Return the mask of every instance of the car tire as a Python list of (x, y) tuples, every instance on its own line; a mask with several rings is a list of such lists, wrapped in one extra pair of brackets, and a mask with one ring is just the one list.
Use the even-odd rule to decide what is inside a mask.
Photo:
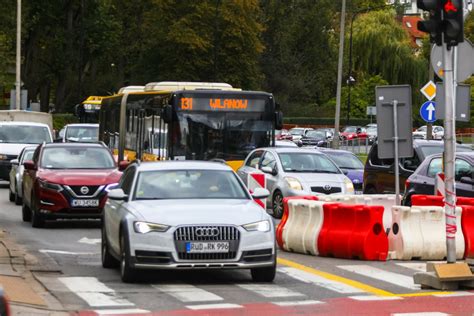
[(30, 222), (31, 220), (31, 210), (25, 203), (25, 201), (23, 201), (22, 206), (22, 220), (25, 222)]
[(124, 234), (121, 234), (120, 241), (121, 258), (120, 263), (120, 270), (121, 280), (125, 283), (132, 283), (136, 281), (136, 273), (135, 269), (131, 267), (130, 263), (129, 246)]
[[(22, 199), (23, 198), (19, 197), (18, 193), (15, 193), (15, 197), (14, 201), (16, 205), (22, 205)], [(17, 188), (17, 184), (15, 182), (15, 188)]]
[(276, 275), (276, 261), (272, 266), (263, 268), (255, 268), (251, 269), (251, 273), (252, 279), (255, 282), (273, 282)]
[(15, 200), (15, 194), (12, 192), (10, 186), (9, 188), (9, 200), (10, 202), (14, 202)]
[(101, 253), (102, 265), (103, 268), (107, 268), (108, 269), (113, 268), (117, 268), (119, 265), (119, 261), (114, 257), (110, 254), (109, 246), (108, 243), (106, 235), (105, 227), (103, 225), (102, 230)]
[(277, 190), (274, 194), (272, 199), (272, 203), (273, 217), (280, 219), (282, 218), (283, 214), (283, 196), (281, 192)]
[(39, 213), (38, 209), (34, 206), (33, 196), (30, 201), (31, 201), (31, 205), (32, 204), (30, 208), (31, 212), (31, 223), (33, 228), (43, 228), (45, 225), (45, 220), (43, 215)]

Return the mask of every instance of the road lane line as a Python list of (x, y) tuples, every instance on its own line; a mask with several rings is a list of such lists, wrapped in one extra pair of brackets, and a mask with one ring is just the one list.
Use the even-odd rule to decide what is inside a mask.
[(329, 273), (317, 270), (289, 260), (281, 258), (278, 258), (278, 264), (288, 266), (298, 270), (302, 271), (324, 278), (324, 279), (340, 283), (355, 288), (364, 292), (372, 293), (372, 294), (380, 296), (399, 296), (392, 293), (354, 280), (349, 279)]
[(460, 292), (448, 293), (433, 294), (433, 296), (438, 297), (456, 297), (469, 296), (473, 296), (474, 294), (473, 292), (469, 292), (459, 291)]
[(273, 284), (252, 284), (235, 284), (239, 287), (252, 292), (256, 293), (261, 296), (268, 298), (294, 297), (297, 296), (305, 296), (304, 294)]
[(127, 314), (131, 315), (138, 314), (143, 314), (150, 313), (150, 311), (141, 309), (110, 309), (108, 310), (93, 310), (95, 311), (92, 311), (98, 315), (120, 315)]
[(306, 283), (311, 283), (324, 288), (328, 290), (334, 291), (340, 293), (350, 294), (357, 293), (366, 293), (363, 290), (337, 281), (330, 280), (315, 274), (312, 274), (308, 272), (299, 270), (295, 268), (279, 268), (278, 271), (283, 273), (293, 278)]
[(197, 302), (202, 302), (221, 301), (224, 299), (217, 295), (197, 287), (189, 284), (171, 284), (169, 285), (151, 285), (156, 289), (160, 291), (170, 295), (184, 303)]
[(352, 299), (360, 301), (376, 301), (393, 300), (398, 300), (402, 299), (402, 297), (394, 296), (351, 296), (350, 299)]
[(391, 272), (377, 268), (367, 265), (346, 265), (342, 266), (337, 266), (338, 268), (354, 273), (385, 282), (390, 283), (397, 286), (414, 290), (419, 290), (420, 286), (414, 284), (413, 278), (405, 275)]
[(132, 306), (136, 305), (127, 300), (117, 296), (116, 292), (94, 277), (61, 277), (63, 278), (58, 278), (69, 290), (84, 300), (89, 306), (98, 307), (121, 306)]
[(396, 265), (407, 268), (413, 270), (422, 272), (426, 272), (426, 263), (422, 262), (403, 262), (401, 263), (396, 263)]
[(81, 255), (96, 255), (101, 253), (99, 252), (73, 252), (56, 250), (40, 249), (39, 252), (42, 253), (50, 253), (57, 254), (74, 255), (78, 256)]
[(243, 308), (243, 306), (237, 304), (233, 304), (224, 303), (220, 304), (210, 304), (198, 305), (194, 305), (186, 306), (186, 308), (193, 310), (197, 310), (216, 309), (226, 309)]
[(284, 307), (287, 306), (297, 306), (312, 305), (321, 304), (325, 304), (325, 302), (312, 300), (304, 300), (302, 301), (293, 301), (277, 302), (273, 302), (273, 304)]
[(449, 316), (450, 314), (439, 312), (417, 312), (415, 313), (396, 313), (390, 314), (393, 316)]

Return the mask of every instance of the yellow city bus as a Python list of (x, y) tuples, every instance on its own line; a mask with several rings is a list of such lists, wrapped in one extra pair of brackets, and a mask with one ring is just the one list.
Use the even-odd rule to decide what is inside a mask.
[(99, 138), (111, 148), (119, 161), (139, 159), (143, 161), (172, 160), (223, 160), (235, 169), (239, 168), (247, 154), (256, 147), (274, 146), (275, 129), (280, 129), (282, 124), (282, 116), (271, 93), (256, 91), (243, 91), (224, 83), (168, 82), (148, 83), (143, 90), (122, 90), (119, 94), (103, 99), (100, 114), (100, 123)]
[(81, 103), (77, 105), (75, 111), (80, 123), (97, 123), (99, 120), (99, 113), (101, 106), (101, 102), (104, 97), (102, 96), (89, 96), (86, 100)]

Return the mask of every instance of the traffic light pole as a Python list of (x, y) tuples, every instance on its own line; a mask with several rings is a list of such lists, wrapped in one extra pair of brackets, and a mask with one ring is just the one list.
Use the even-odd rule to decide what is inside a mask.
[(455, 126), (454, 81), (453, 63), (454, 51), (453, 47), (450, 47), (444, 42), (443, 47), (444, 81), (445, 95), (445, 123), (444, 146), (445, 144), (444, 159), (445, 187), (445, 204), (444, 204), (446, 223), (446, 235), (447, 257), (447, 263), (456, 263), (456, 249), (455, 236), (457, 228), (456, 225), (456, 198), (454, 172), (455, 148), (456, 144), (455, 139)]

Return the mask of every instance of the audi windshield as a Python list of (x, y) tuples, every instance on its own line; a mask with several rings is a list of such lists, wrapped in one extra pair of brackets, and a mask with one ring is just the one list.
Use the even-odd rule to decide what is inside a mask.
[(144, 171), (140, 172), (138, 177), (135, 194), (135, 200), (141, 200), (182, 199), (249, 199), (248, 195), (232, 171), (202, 170), (164, 170), (159, 171)]

